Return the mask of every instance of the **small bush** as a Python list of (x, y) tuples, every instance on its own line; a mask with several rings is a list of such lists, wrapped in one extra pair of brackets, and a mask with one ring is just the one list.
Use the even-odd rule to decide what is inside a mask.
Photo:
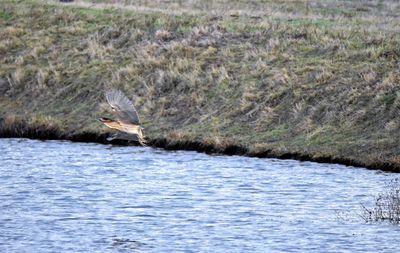
[(386, 191), (380, 194), (376, 197), (374, 206), (372, 208), (368, 208), (363, 205), (362, 206), (363, 211), (361, 215), (363, 219), (367, 222), (388, 222), (394, 224), (400, 224), (400, 179), (398, 178), (389, 182), (386, 186)]

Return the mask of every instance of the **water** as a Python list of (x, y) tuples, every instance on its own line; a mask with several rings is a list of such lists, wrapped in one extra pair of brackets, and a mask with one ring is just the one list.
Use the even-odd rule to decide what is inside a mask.
[(20, 139), (0, 139), (0, 252), (307, 252), (397, 252), (399, 245), (400, 227), (383, 223), (374, 225), (366, 223), (356, 215), (360, 210), (360, 203), (372, 204), (375, 196), (395, 174), (336, 165), (286, 160), (249, 158), (236, 156), (211, 156), (194, 152), (173, 152), (141, 147), (119, 147), (108, 145)]

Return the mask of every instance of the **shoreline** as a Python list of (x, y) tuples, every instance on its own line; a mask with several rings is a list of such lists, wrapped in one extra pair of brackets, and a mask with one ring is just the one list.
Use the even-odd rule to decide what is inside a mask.
[[(148, 139), (148, 146), (154, 148), (160, 148), (166, 150), (175, 150), (194, 151), (202, 153), (218, 155), (226, 155), (230, 156), (235, 155), (250, 157), (265, 158), (274, 158), (284, 160), (289, 160), (305, 161), (329, 164), (338, 164), (360, 168), (396, 173), (400, 173), (400, 166), (398, 165), (382, 161), (378, 161), (373, 164), (364, 163), (343, 157), (321, 156), (316, 157), (311, 154), (295, 152), (281, 152), (272, 149), (268, 149), (257, 152), (252, 151), (247, 148), (237, 144), (231, 144), (223, 146), (219, 146), (212, 144), (208, 144), (200, 141), (190, 140), (174, 140), (166, 138), (156, 138), (154, 139)], [(43, 140), (65, 140), (75, 142), (86, 142), (104, 144), (112, 144), (124, 146), (140, 146), (128, 141), (118, 140), (114, 140), (110, 142), (106, 140), (109, 133), (84, 132), (68, 135), (56, 128), (43, 125), (28, 124), (22, 121), (18, 121), (11, 124), (5, 123), (4, 119), (0, 119), (0, 138), (25, 138)]]
[[(0, 7), (0, 137), (21, 137), (105, 143), (108, 130), (94, 120), (100, 117), (113, 117), (104, 105), (104, 90), (119, 89), (132, 100), (141, 118), (150, 146), (173, 150), (193, 150), (206, 153), (287, 159), (341, 164), (400, 173), (400, 73), (397, 67), (400, 57), (400, 36), (397, 30), (400, 17), (395, 11), (398, 4), (385, 2), (378, 8), (359, 9), (362, 0), (340, 3), (332, 0), (321, 6), (313, 0), (306, 9), (301, 2), (272, 1), (267, 5), (259, 3), (258, 7), (240, 2), (236, 9), (252, 10), (256, 7), (266, 14), (258, 17), (239, 15), (175, 15), (168, 11), (164, 12), (107, 8), (94, 8), (55, 4), (42, 0), (21, 1), (9, 0)], [(178, 10), (188, 7), (209, 12), (214, 9), (225, 10), (225, 1), (207, 7), (194, 4), (176, 5)], [(138, 6), (163, 8), (171, 5), (154, 6), (148, 1)], [(389, 23), (386, 17), (393, 16)]]

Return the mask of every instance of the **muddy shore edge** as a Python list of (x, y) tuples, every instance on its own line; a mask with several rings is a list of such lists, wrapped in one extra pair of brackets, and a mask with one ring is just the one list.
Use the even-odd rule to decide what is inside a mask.
[[(361, 167), (373, 170), (379, 170), (389, 172), (400, 173), (400, 165), (398, 164), (381, 161), (377, 161), (374, 163), (365, 163), (342, 157), (322, 156), (315, 154), (311, 154), (295, 152), (284, 152), (270, 149), (259, 152), (252, 151), (247, 148), (240, 145), (232, 144), (221, 146), (205, 143), (200, 141), (186, 140), (174, 140), (166, 138), (157, 138), (153, 139), (148, 139), (148, 146), (155, 148), (161, 148), (167, 150), (177, 150), (194, 151), (208, 154), (221, 155), (235, 155), (262, 158), (275, 158), (284, 160), (289, 159), (301, 161), (307, 161), (321, 163), (347, 165), (345, 166)], [(110, 133), (89, 132), (85, 132), (73, 134), (67, 134), (62, 132), (58, 129), (43, 125), (38, 125), (30, 124), (22, 120), (9, 125), (4, 119), (0, 118), (0, 138), (25, 138), (43, 140), (66, 140), (76, 142), (89, 142), (103, 144), (112, 144), (124, 146), (137, 146), (137, 144), (121, 140), (114, 140), (109, 143), (106, 139)]]

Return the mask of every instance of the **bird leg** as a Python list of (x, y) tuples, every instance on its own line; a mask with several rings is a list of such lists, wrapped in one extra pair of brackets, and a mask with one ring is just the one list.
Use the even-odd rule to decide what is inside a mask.
[(147, 146), (146, 141), (144, 138), (139, 138), (138, 142), (143, 146)]

